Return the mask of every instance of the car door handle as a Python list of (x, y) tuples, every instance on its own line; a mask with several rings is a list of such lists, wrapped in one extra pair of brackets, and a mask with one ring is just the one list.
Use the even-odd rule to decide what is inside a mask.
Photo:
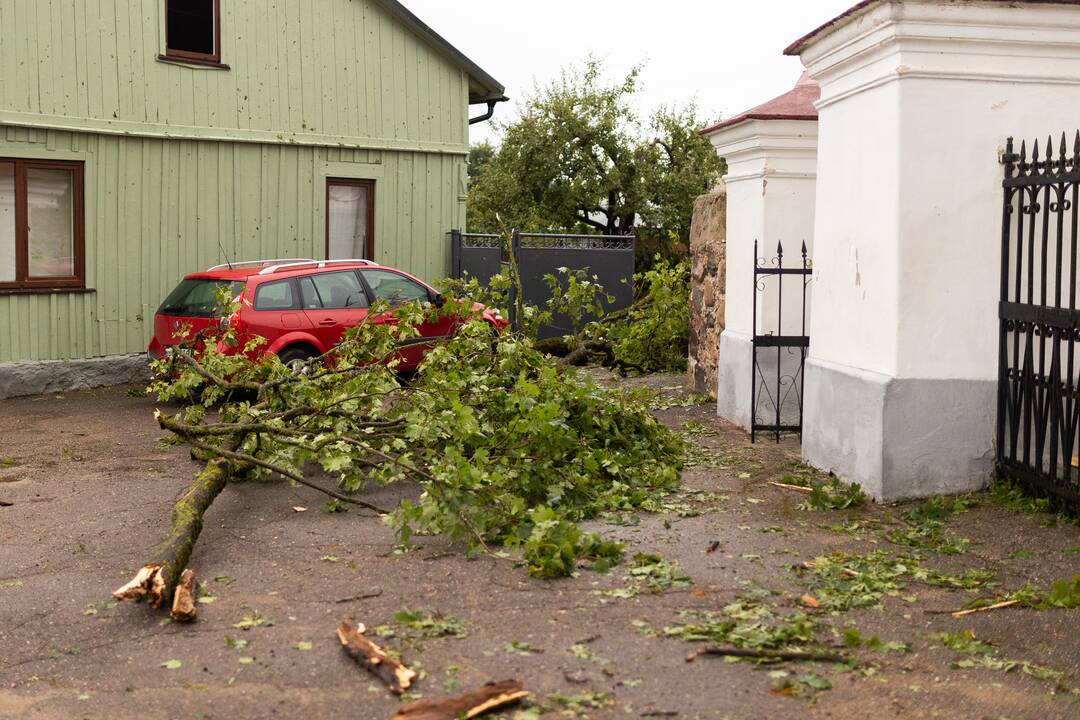
[(336, 320), (332, 318), (328, 318), (320, 321), (319, 324), (321, 326), (333, 326), (339, 324)]

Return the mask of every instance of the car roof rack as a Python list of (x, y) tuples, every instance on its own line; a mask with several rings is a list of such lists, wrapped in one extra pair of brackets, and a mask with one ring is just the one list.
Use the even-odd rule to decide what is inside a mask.
[(280, 258), (279, 259), (253, 260), (222, 263), (209, 268), (207, 272), (224, 269), (232, 269), (249, 266), (261, 266), (293, 262), (306, 262), (304, 263), (316, 262), (315, 260), (299, 258)]
[(269, 266), (259, 271), (258, 275), (266, 275), (273, 274), (282, 270), (293, 269), (302, 266), (316, 264), (318, 268), (323, 268), (329, 265), (340, 264), (352, 264), (377, 265), (374, 261), (366, 259), (337, 259), (335, 260), (309, 260), (299, 261), (295, 260)]

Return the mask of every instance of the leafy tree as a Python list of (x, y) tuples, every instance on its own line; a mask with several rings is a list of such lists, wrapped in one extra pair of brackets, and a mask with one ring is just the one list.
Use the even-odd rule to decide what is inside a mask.
[(483, 141), (471, 145), (467, 161), (468, 173), (470, 182), (474, 183), (479, 179), (487, 165), (496, 153), (495, 147), (489, 141)]
[(696, 134), (706, 124), (694, 105), (660, 109), (643, 125), (630, 106), (633, 95), (638, 91), (640, 67), (632, 68), (621, 81), (605, 85), (600, 62), (591, 58), (580, 68), (564, 71), (558, 80), (538, 89), (526, 101), (518, 119), (500, 127), (501, 145), (488, 160), (485, 149), (477, 150), (478, 165), (469, 194), (469, 227), (475, 231), (496, 231), (508, 226), (535, 231), (636, 234), (657, 239), (662, 250), (669, 253), (674, 242), (688, 242), (693, 199), (704, 192), (721, 176), (724, 167), (707, 140)]

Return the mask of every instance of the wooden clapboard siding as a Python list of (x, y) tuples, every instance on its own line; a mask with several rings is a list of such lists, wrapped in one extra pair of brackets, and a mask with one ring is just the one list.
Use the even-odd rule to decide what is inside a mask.
[(0, 157), (46, 158), (83, 161), (85, 170), (86, 293), (0, 294), (0, 362), (96, 357), (143, 351), (149, 339), (155, 308), (183, 274), (232, 258), (323, 256), (325, 252), (325, 185), (327, 176), (375, 180), (375, 258), (431, 280), (449, 271), (448, 229), (465, 225), (464, 187), (468, 136), (469, 75), (458, 63), (375, 0), (222, 0), (222, 60), (229, 70), (172, 64), (157, 59), (165, 50), (162, 0), (0, 0)]
[(327, 177), (367, 178), (376, 181), (375, 238), (377, 261), (406, 269), (428, 280), (444, 276), (450, 264), (446, 230), (464, 223), (464, 205), (457, 194), (465, 168), (463, 156), (435, 153), (342, 150), (337, 148), (145, 138), (0, 126), (0, 157), (48, 157), (85, 162), (87, 287), (95, 292), (40, 295), (0, 295), (0, 362), (104, 356), (143, 351), (150, 336), (153, 311), (182, 275), (222, 261), (222, 247), (231, 259), (325, 255), (325, 183)]
[(0, 0), (0, 124), (141, 135), (276, 143), (281, 142), (458, 153), (467, 151), (466, 112), (469, 82), (467, 72), (372, 0), (222, 0), (222, 60), (230, 70), (179, 65), (158, 60), (164, 49), (164, 3), (159, 0)]

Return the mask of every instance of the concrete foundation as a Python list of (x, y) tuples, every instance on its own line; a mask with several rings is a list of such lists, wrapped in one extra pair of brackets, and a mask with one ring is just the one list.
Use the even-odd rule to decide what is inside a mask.
[(145, 381), (149, 378), (148, 366), (145, 354), (136, 354), (74, 360), (0, 363), (0, 399), (14, 397), (83, 389)]
[(747, 430), (750, 428), (751, 386), (750, 387), (753, 350), (751, 337), (725, 328), (720, 337), (716, 388), (717, 404), (717, 415)]
[[(776, 402), (779, 401), (781, 411), (780, 420), (783, 425), (796, 425), (799, 420), (799, 394), (802, 390), (802, 381), (798, 378), (800, 357), (796, 348), (781, 348), (778, 355), (776, 348), (759, 348), (757, 362), (758, 372), (752, 377), (756, 387), (758, 425), (775, 423)], [(754, 355), (751, 337), (726, 329), (721, 335), (717, 380), (717, 412), (719, 416), (749, 431), (751, 423), (751, 371)], [(780, 365), (779, 393), (777, 391), (777, 368), (778, 360)]]
[(996, 382), (990, 381), (898, 378), (810, 359), (806, 365), (805, 421), (802, 448), (803, 458), (812, 465), (857, 482), (877, 500), (888, 501), (976, 490), (989, 481), (994, 459), (993, 432), (996, 402)]

